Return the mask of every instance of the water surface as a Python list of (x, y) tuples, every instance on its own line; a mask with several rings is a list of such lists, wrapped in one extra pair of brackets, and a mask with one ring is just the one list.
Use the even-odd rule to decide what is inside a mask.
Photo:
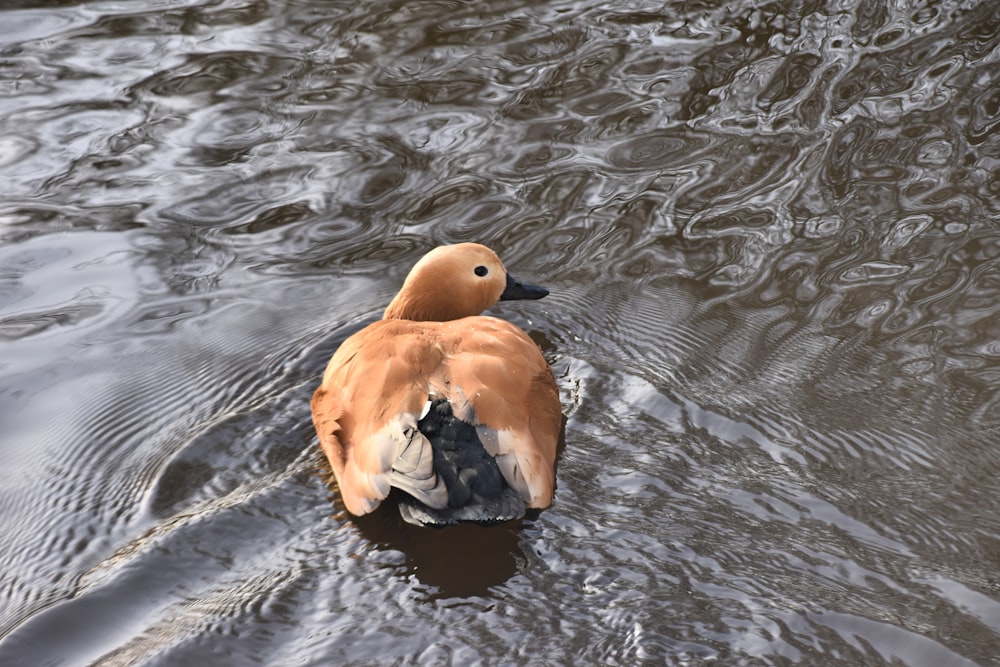
[[(1000, 652), (1000, 6), (992, 2), (343, 2), (162, 0), (154, 3), (15, 0), (0, 15), (0, 665), (667, 664), (992, 665)], [(567, 419), (555, 503), (537, 516), (500, 527), (420, 530), (404, 525), (391, 510), (353, 521), (343, 512), (315, 441), (307, 404), (329, 356), (346, 336), (377, 317), (414, 261), (436, 244), (471, 240), (494, 246), (515, 274), (553, 290), (546, 300), (494, 308), (529, 331), (555, 369)]]

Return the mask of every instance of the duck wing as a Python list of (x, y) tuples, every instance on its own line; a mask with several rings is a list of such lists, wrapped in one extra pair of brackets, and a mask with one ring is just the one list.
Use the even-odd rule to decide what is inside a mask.
[(415, 323), (397, 320), (375, 322), (347, 339), (332, 357), (311, 403), (312, 415), (321, 446), (335, 475), (346, 508), (354, 515), (364, 515), (376, 508), (388, 495), (392, 487), (400, 488), (431, 507), (444, 507), (447, 503), (447, 490), (433, 470), (432, 444), (418, 430), (417, 423), (428, 401), (428, 379), (442, 360), (425, 331)]
[(520, 328), (506, 321), (490, 317), (478, 316), (441, 324), (445, 341), (449, 399), (457, 417), (475, 426), (484, 447), (494, 457), (506, 481), (520, 493), (529, 507), (542, 508), (550, 505), (554, 487), (554, 463), (562, 418), (557, 386), (549, 366), (538, 347)]

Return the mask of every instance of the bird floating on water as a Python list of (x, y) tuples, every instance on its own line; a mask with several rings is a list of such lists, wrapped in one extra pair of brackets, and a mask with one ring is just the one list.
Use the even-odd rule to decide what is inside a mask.
[(407, 522), (418, 525), (443, 525), (466, 521), (493, 523), (520, 518), (527, 508), (545, 508), (551, 504), (554, 487), (554, 464), (562, 417), (557, 387), (551, 370), (537, 345), (514, 323), (480, 314), (499, 300), (540, 299), (549, 293), (545, 288), (521, 283), (510, 276), (496, 253), (481, 244), (465, 243), (434, 248), (415, 264), (381, 319), (349, 337), (333, 355), (310, 405), (321, 447), (331, 465), (347, 510), (357, 516), (371, 512), (396, 488), (400, 493), (399, 512)]

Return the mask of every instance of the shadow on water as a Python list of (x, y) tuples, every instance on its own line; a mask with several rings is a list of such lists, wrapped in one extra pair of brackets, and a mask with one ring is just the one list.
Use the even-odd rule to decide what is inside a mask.
[(522, 550), (530, 547), (523, 538), (525, 519), (494, 526), (484, 526), (467, 523), (438, 528), (416, 527), (403, 521), (394, 502), (390, 501), (371, 514), (354, 519), (355, 525), (363, 536), (378, 549), (398, 551), (405, 556), (404, 576), (412, 576), (429, 589), (427, 596), (428, 601), (475, 597), (493, 597), (494, 589), (504, 584), (518, 572), (518, 568), (524, 561)]

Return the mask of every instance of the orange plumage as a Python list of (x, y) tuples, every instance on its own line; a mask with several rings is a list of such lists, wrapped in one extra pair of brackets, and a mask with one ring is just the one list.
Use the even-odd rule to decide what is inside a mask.
[(414, 266), (382, 319), (348, 338), (332, 357), (312, 402), (313, 419), (322, 448), (335, 474), (345, 506), (354, 515), (364, 515), (378, 506), (395, 486), (415, 500), (400, 507), (406, 520), (416, 523), (451, 523), (458, 520), (501, 521), (523, 514), (523, 507), (544, 508), (551, 503), (554, 486), (554, 465), (562, 412), (552, 372), (537, 346), (521, 329), (506, 321), (478, 314), (501, 299), (542, 298), (548, 291), (511, 280), (498, 257), (485, 246), (467, 243), (433, 249)]

